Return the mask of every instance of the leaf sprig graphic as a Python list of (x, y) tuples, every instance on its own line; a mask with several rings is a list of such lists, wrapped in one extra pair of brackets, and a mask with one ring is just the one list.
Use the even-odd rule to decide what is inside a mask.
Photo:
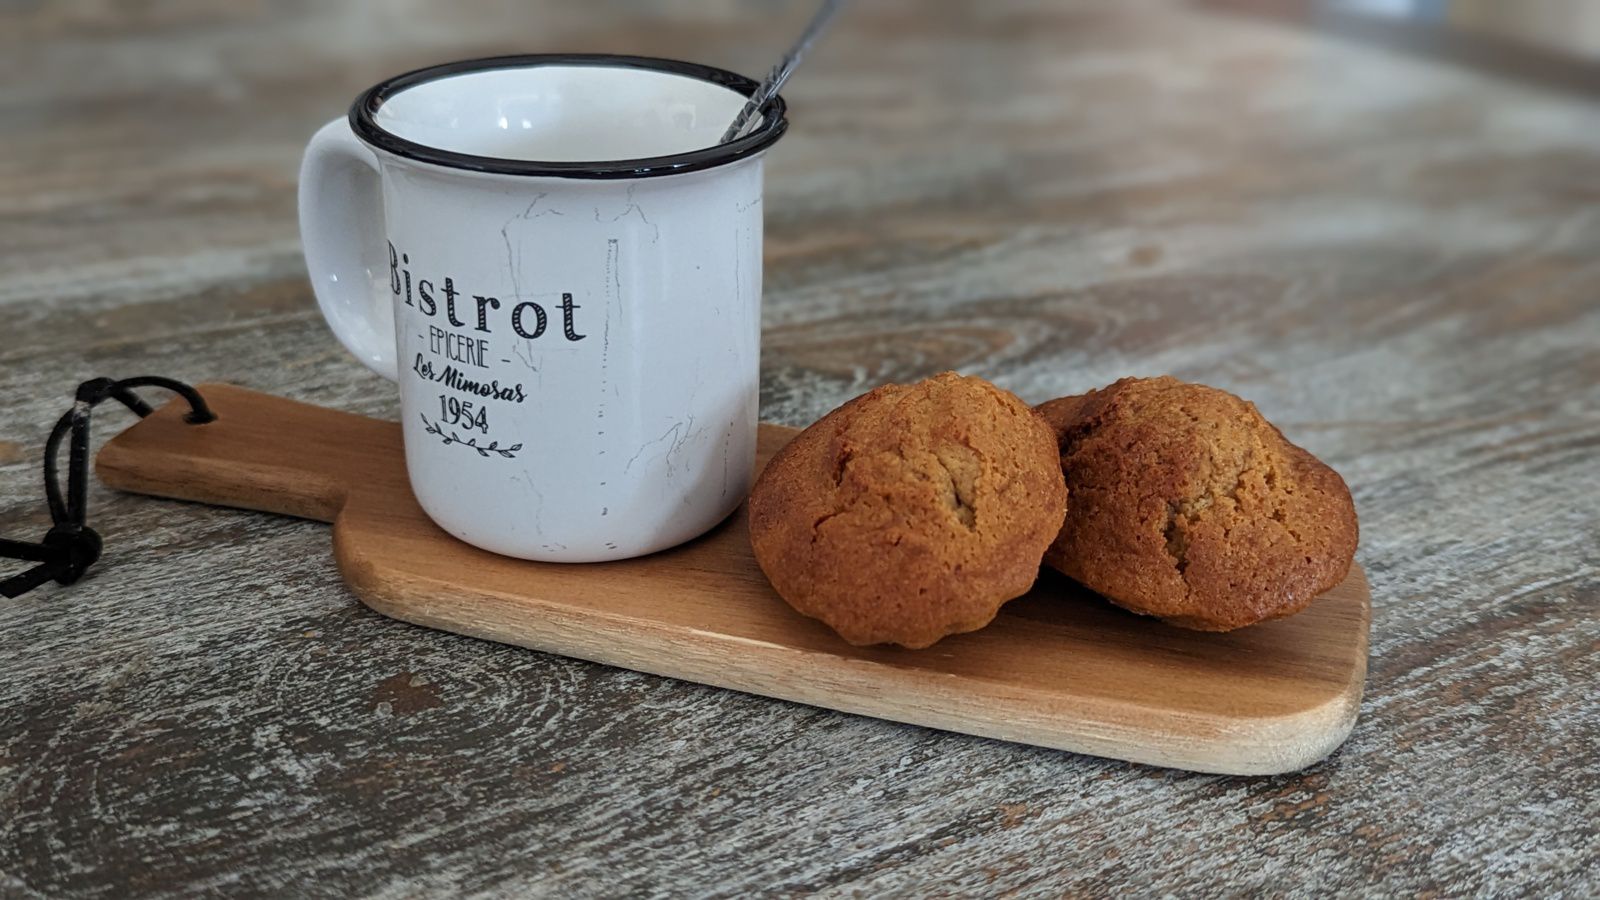
[(462, 438), (453, 430), (446, 432), (443, 427), (429, 420), (425, 414), (418, 413), (424, 423), (426, 432), (438, 436), (444, 445), (459, 445), (472, 449), (485, 458), (495, 455), (505, 458), (515, 458), (517, 452), (523, 448), (523, 443), (518, 443), (502, 448), (496, 440), (485, 445), (479, 445), (474, 438)]

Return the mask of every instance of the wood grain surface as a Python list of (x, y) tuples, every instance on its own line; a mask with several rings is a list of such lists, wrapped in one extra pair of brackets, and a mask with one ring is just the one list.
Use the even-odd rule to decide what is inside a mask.
[[(1374, 598), (1371, 668), (1359, 726), (1339, 753), (1300, 775), (1251, 778), (1190, 775), (843, 715), (417, 629), (367, 611), (339, 586), (322, 524), (92, 490), (91, 520), (107, 537), (106, 555), (86, 581), (0, 604), (0, 893), (7, 896), (544, 894), (560, 896), (1321, 894), (1590, 896), (1600, 891), (1600, 651), (1600, 108), (1581, 96), (1285, 25), (1168, 2), (874, 0), (854, 5), (787, 90), (793, 127), (769, 162), (762, 417), (798, 426), (873, 385), (957, 367), (1039, 401), (1134, 374), (1169, 373), (1235, 390), (1344, 475), (1355, 493)], [(293, 183), (303, 142), (365, 85), (407, 67), (490, 52), (581, 50), (662, 53), (760, 73), (810, 9), (745, 2), (202, 2), (24, 2), (0, 7), (0, 533), (36, 538), (46, 529), (36, 455), (81, 378), (149, 372), (249, 387), (358, 413), (395, 418), (393, 390), (343, 353), (313, 309), (297, 244)]]
[[(95, 472), (110, 487), (160, 497), (306, 517), (332, 523), (330, 551), (354, 596), (379, 613), (418, 625), (699, 683), (944, 730), (1193, 771), (1241, 775), (1282, 774), (1322, 760), (1347, 738), (1358, 713), (1367, 664), (1370, 607), (1367, 584), (1360, 569), (1291, 618), (1223, 634), (1190, 632), (1120, 611), (1061, 577), (1045, 576), (979, 633), (947, 637), (929, 650), (850, 646), (826, 627), (793, 611), (773, 592), (753, 555), (744, 507), (704, 536), (668, 551), (606, 564), (539, 564), (497, 556), (454, 539), (427, 517), (410, 490), (399, 425), (222, 384), (199, 388), (216, 420), (199, 427), (186, 422), (187, 402), (174, 401), (115, 436), (96, 457)], [(756, 464), (763, 467), (797, 430), (762, 424)]]

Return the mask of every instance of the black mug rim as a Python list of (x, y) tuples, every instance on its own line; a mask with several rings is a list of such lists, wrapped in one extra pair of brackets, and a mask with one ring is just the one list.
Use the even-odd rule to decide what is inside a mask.
[(723, 166), (765, 151), (787, 131), (786, 105), (781, 96), (774, 96), (764, 105), (765, 121), (756, 131), (730, 142), (672, 155), (622, 160), (594, 161), (534, 161), (475, 155), (440, 149), (403, 138), (378, 126), (375, 115), (386, 100), (404, 90), (434, 80), (470, 72), (551, 65), (631, 68), (682, 75), (723, 86), (749, 98), (759, 86), (756, 81), (723, 69), (666, 58), (609, 54), (524, 54), (470, 59), (420, 68), (391, 77), (362, 92), (350, 107), (348, 118), (353, 132), (366, 144), (399, 157), (448, 168), (503, 175), (585, 179), (636, 179), (688, 173)]

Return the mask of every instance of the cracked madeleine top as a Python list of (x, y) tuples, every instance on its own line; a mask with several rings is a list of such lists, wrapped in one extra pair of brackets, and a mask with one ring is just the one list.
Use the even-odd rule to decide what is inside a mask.
[(978, 629), (989, 623), (1004, 602), (1028, 591), (1037, 576), (1042, 554), (1061, 527), (1067, 498), (1057, 461), (1055, 436), (1042, 419), (1017, 397), (981, 379), (945, 373), (912, 385), (885, 385), (847, 403), (802, 432), (771, 460), (750, 496), (750, 531), (756, 558), (779, 594), (801, 613), (822, 620), (852, 644), (894, 643), (923, 648), (950, 634)]
[(1061, 463), (1073, 501), (1061, 533), (1046, 554), (1047, 563), (1124, 607), (1188, 629), (1224, 631), (1297, 612), (1345, 578), (1357, 544), (1357, 521), (1351, 496), (1341, 477), (1309, 453), (1292, 444), (1248, 402), (1218, 389), (1164, 378), (1123, 379), (1101, 390), (1044, 403), (1038, 409), (1058, 434)]

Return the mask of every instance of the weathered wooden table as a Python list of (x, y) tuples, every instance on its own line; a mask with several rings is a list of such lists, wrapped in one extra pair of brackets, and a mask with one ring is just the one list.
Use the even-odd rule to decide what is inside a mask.
[[(763, 415), (800, 425), (871, 385), (959, 367), (1039, 400), (1135, 373), (1170, 373), (1239, 391), (1344, 474), (1356, 492), (1376, 607), (1368, 698), (1352, 740), (1328, 761), (1296, 776), (1248, 779), (1188, 775), (899, 726), (643, 676), (409, 627), (364, 610), (338, 585), (323, 525), (96, 491), (90, 497), (109, 551), (87, 581), (0, 604), (0, 895), (553, 893), (576, 894), (921, 893), (1328, 892), (1592, 894), (1599, 890), (1600, 455), (1600, 117), (1593, 77), (1550, 86), (1214, 10), (1166, 4), (874, 2), (854, 9), (789, 90), (795, 127), (770, 161)], [(12, 4), (0, 13), (0, 534), (34, 539), (44, 530), (37, 453), (77, 380), (102, 373), (224, 380), (362, 413), (394, 415), (392, 391), (336, 346), (311, 303), (297, 244), (293, 187), (303, 141), (363, 86), (399, 69), (455, 57), (519, 51), (612, 50), (689, 57), (757, 73), (807, 9), (740, 3), (479, 3), (445, 4)]]

